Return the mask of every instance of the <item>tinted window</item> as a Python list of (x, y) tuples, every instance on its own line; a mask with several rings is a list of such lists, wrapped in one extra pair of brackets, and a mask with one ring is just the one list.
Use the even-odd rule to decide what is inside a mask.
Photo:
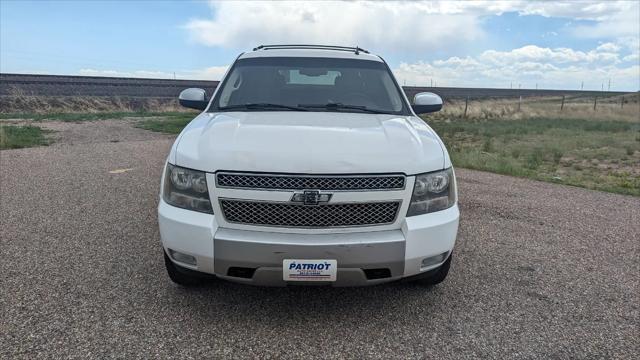
[[(348, 59), (321, 58), (266, 57), (242, 59), (237, 61), (217, 94), (212, 107), (212, 111), (222, 110), (226, 107), (250, 104), (260, 104), (264, 103), (302, 107), (313, 105), (313, 111), (329, 111), (316, 106), (330, 104), (351, 105), (389, 113), (404, 113), (406, 108), (398, 88), (385, 64), (377, 61)], [(358, 112), (358, 109), (340, 109), (340, 111), (349, 111)]]

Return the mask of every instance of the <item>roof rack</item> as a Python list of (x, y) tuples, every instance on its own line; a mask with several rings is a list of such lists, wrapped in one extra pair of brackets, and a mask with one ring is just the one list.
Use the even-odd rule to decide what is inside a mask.
[(254, 48), (253, 47), (253, 51), (261, 50), (280, 49), (309, 49), (332, 50), (353, 52), (357, 55), (361, 52), (368, 54), (368, 51), (359, 47), (332, 46), (324, 45), (295, 44), (289, 45), (261, 45)]

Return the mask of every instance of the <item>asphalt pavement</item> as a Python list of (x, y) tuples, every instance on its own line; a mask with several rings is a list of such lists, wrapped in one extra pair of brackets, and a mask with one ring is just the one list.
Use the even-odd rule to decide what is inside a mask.
[(129, 120), (82, 123), (43, 123), (57, 131), (58, 142), (48, 147), (0, 151), (0, 358), (235, 358), (540, 358), (636, 358), (640, 351), (639, 321), (640, 293), (639, 288), (640, 198), (630, 197), (461, 169), (457, 170), (462, 216), (451, 272), (445, 282), (431, 289), (401, 282), (365, 288), (292, 287), (288, 288), (259, 288), (218, 281), (200, 288), (184, 289), (171, 283), (165, 273), (156, 219), (159, 181), (163, 163), (174, 138), (131, 127)]

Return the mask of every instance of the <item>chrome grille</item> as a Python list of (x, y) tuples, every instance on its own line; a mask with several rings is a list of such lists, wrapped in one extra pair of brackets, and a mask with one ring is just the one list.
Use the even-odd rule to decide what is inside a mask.
[(391, 175), (333, 176), (295, 175), (279, 175), (218, 173), (216, 177), (218, 187), (240, 188), (296, 190), (303, 189), (326, 190), (391, 190), (404, 189), (405, 185), (405, 175)]
[(395, 221), (400, 205), (400, 201), (325, 204), (312, 206), (280, 202), (266, 202), (225, 199), (221, 199), (220, 204), (227, 222), (252, 225), (290, 227), (335, 227), (376, 225), (389, 224)]

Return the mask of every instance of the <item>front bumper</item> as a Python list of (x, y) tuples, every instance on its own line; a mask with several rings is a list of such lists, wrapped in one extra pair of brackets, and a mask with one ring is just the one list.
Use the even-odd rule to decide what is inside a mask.
[[(219, 227), (214, 215), (200, 213), (174, 207), (160, 200), (158, 218), (163, 247), (196, 257), (197, 264), (193, 266), (172, 260), (181, 267), (215, 275), (225, 279), (256, 285), (283, 286), (288, 285), (282, 278), (282, 260), (287, 259), (336, 259), (338, 264), (337, 281), (329, 284), (336, 286), (357, 286), (377, 284), (419, 274), (437, 268), (442, 262), (422, 268), (423, 259), (452, 251), (456, 239), (459, 217), (457, 204), (450, 208), (439, 212), (406, 218), (402, 221), (401, 228), (391, 230), (341, 233), (332, 232), (305, 234), (232, 229)], [(388, 269), (383, 277), (372, 278), (369, 271)], [(234, 271), (238, 269), (251, 269), (251, 273)]]

